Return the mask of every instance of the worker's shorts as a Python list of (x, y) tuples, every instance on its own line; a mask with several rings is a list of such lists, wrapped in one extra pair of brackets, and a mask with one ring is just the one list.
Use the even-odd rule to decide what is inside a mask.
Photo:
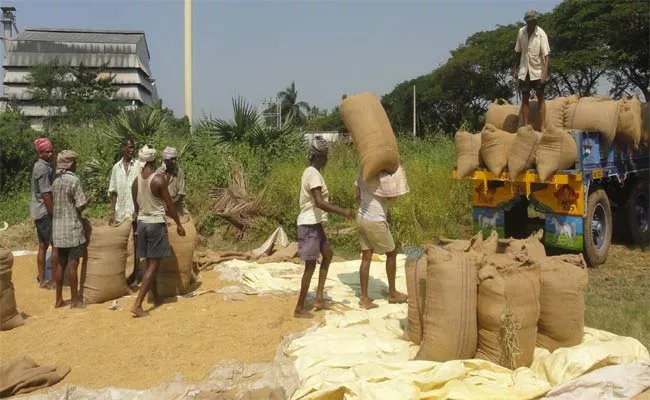
[(521, 93), (530, 93), (531, 90), (539, 91), (543, 91), (545, 87), (545, 82), (542, 82), (541, 79), (533, 80), (531, 82), (529, 75), (527, 75), (525, 80), (518, 80), (519, 88)]
[(70, 260), (78, 259), (82, 257), (83, 255), (85, 244), (82, 244), (77, 246), (65, 248), (63, 247), (57, 248), (58, 261), (59, 265), (63, 266), (65, 268)]
[(52, 242), (52, 233), (53, 219), (51, 214), (48, 214), (43, 217), (35, 221), (36, 230), (39, 243), (44, 243), (49, 246)]
[(299, 257), (305, 261), (316, 261), (319, 257), (325, 247), (329, 245), (321, 223), (317, 224), (307, 225), (298, 225), (297, 229), (298, 239)]
[(377, 254), (384, 254), (389, 253), (395, 250), (395, 245), (393, 237), (386, 221), (371, 221), (358, 217), (357, 222), (360, 238), (361, 251), (370, 250)]
[(167, 223), (146, 223), (138, 220), (137, 227), (137, 258), (164, 258), (170, 256), (170, 247), (168, 239)]

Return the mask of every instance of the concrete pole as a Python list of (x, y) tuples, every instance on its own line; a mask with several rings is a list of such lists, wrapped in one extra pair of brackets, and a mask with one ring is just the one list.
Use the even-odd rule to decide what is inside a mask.
[(191, 12), (192, 14), (191, 0), (184, 0), (184, 58), (185, 62), (184, 66), (185, 72), (185, 114), (188, 118), (191, 126), (192, 122), (192, 17)]

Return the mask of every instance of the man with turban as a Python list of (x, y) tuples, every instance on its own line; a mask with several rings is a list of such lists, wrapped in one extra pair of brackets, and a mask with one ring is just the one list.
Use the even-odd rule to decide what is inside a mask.
[(297, 228), (300, 258), (305, 261), (305, 270), (303, 274), (300, 293), (293, 317), (300, 318), (309, 318), (313, 316), (303, 308), (318, 258), (322, 255), (316, 296), (313, 306), (316, 310), (329, 308), (324, 298), (324, 286), (327, 276), (329, 266), (333, 256), (333, 250), (325, 235), (322, 222), (327, 220), (327, 212), (337, 213), (348, 219), (354, 219), (354, 210), (347, 208), (341, 208), (330, 203), (328, 190), (320, 171), (324, 168), (328, 160), (328, 143), (320, 136), (316, 136), (310, 145), (308, 157), (309, 165), (302, 174), (299, 198), (300, 212), (297, 219)]
[(52, 194), (53, 169), (50, 163), (53, 151), (53, 146), (49, 139), (45, 138), (39, 138), (34, 141), (36, 151), (38, 158), (33, 167), (31, 182), (30, 207), (30, 216), (35, 222), (38, 240), (37, 270), (38, 270), (37, 280), (40, 284), (41, 289), (50, 287), (45, 280), (45, 274), (46, 254), (48, 249), (52, 242), (52, 215), (53, 211)]
[(184, 213), (184, 206), (183, 202), (185, 195), (185, 183), (183, 170), (178, 166), (177, 157), (177, 152), (176, 148), (170, 147), (166, 147), (163, 151), (163, 165), (155, 172), (164, 176), (167, 181), (169, 193), (178, 213), (182, 216)]
[(70, 304), (73, 309), (83, 307), (82, 300), (78, 294), (78, 273), (79, 259), (83, 256), (86, 240), (81, 213), (88, 203), (81, 186), (80, 179), (75, 175), (77, 154), (70, 150), (64, 150), (57, 156), (57, 177), (52, 186), (52, 191), (54, 208), (53, 219), (53, 245), (57, 254), (57, 262), (55, 266), (54, 277), (56, 284), (56, 295), (55, 308), (63, 307), (65, 303), (62, 296), (63, 280), (63, 272), (67, 269), (71, 294), (71, 300)]
[(121, 141), (121, 151), (122, 157), (112, 168), (108, 191), (111, 204), (111, 213), (109, 219), (109, 224), (120, 224), (124, 219), (132, 216), (134, 208), (131, 192), (131, 187), (139, 171), (137, 163), (133, 156), (134, 154), (134, 144), (133, 139), (127, 136)]
[(150, 315), (142, 309), (142, 303), (147, 292), (151, 290), (156, 305), (162, 304), (162, 299), (158, 297), (156, 275), (162, 258), (171, 256), (167, 232), (166, 213), (174, 220), (177, 226), (177, 232), (179, 236), (185, 236), (185, 232), (169, 193), (167, 182), (164, 176), (155, 172), (156, 150), (145, 145), (140, 151), (138, 155), (142, 170), (138, 175), (132, 186), (132, 196), (134, 204), (134, 219), (137, 219), (137, 242), (136, 255), (146, 258), (146, 270), (132, 312), (136, 318)]
[(522, 96), (521, 113), (523, 126), (528, 125), (529, 105), (530, 94), (531, 90), (535, 90), (538, 103), (539, 115), (539, 121), (544, 127), (545, 115), (544, 89), (549, 75), (550, 61), (550, 48), (547, 34), (537, 24), (539, 13), (533, 9), (525, 13), (524, 19), (527, 25), (519, 29), (515, 47), (515, 58), (513, 68), (514, 78), (518, 83)]

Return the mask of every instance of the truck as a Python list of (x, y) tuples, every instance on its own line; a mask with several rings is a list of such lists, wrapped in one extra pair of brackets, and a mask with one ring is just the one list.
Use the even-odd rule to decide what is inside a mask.
[[(599, 132), (574, 131), (570, 131), (577, 144), (577, 159), (572, 169), (557, 171), (547, 181), (542, 181), (534, 169), (528, 170), (513, 178), (506, 170), (498, 176), (481, 167), (465, 178), (471, 180), (473, 233), (483, 232), (484, 237), (495, 230), (501, 238), (522, 238), (528, 235), (531, 224), (530, 213), (543, 227), (543, 242), (546, 247), (561, 252), (582, 252), (588, 265), (593, 268), (606, 262), (614, 231), (623, 239), (643, 247), (650, 243), (650, 171), (650, 154), (647, 148), (633, 149), (629, 146), (617, 144), (605, 146)], [(457, 180), (456, 167), (451, 174)]]

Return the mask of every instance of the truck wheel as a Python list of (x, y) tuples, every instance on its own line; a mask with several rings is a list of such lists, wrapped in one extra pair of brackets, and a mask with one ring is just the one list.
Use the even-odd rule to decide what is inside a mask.
[(587, 211), (584, 220), (584, 233), (583, 237), (584, 245), (584, 255), (588, 265), (595, 267), (604, 263), (607, 258), (609, 248), (611, 244), (612, 230), (612, 218), (610, 202), (606, 193), (603, 189), (599, 188), (589, 194), (587, 201)]
[(643, 248), (647, 247), (650, 243), (650, 199), (649, 194), (650, 188), (647, 180), (643, 180), (635, 183), (630, 192), (625, 205), (625, 211), (626, 225), (628, 226), (633, 242)]

